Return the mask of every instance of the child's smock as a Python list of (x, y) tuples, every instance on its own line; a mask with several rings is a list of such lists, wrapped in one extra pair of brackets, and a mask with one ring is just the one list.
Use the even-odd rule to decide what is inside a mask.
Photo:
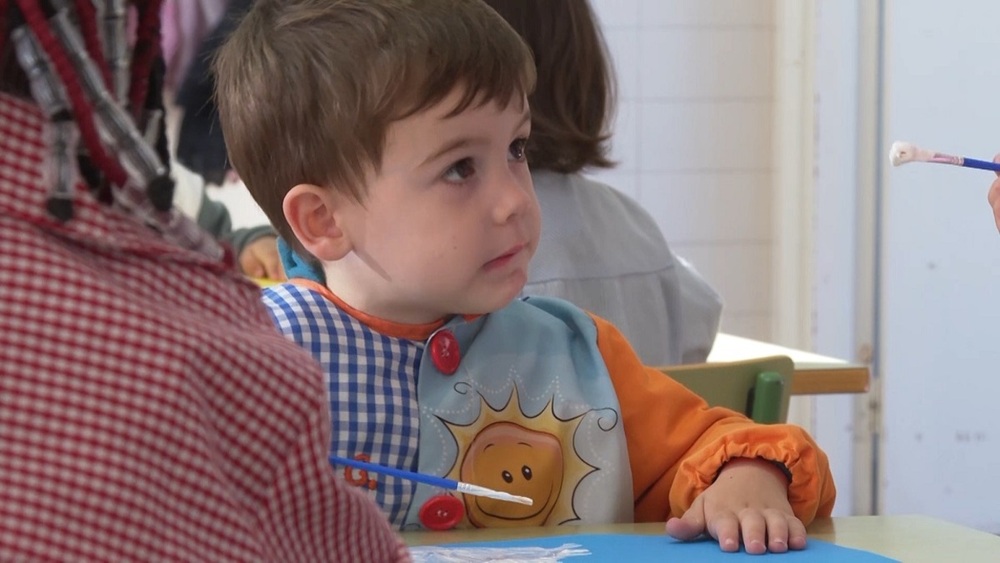
[(488, 315), (416, 326), (393, 323), (351, 309), (317, 281), (296, 280), (266, 289), (263, 298), (280, 330), (318, 359), (326, 373), (333, 423), (332, 454), (408, 470), (428, 473), (535, 499), (531, 507), (466, 495), (462, 503), (441, 496), (444, 491), (405, 480), (338, 467), (347, 480), (371, 492), (395, 525), (405, 529), (457, 526), (501, 527), (664, 520), (671, 515), (680, 515), (714, 479), (726, 461), (735, 457), (760, 457), (781, 463), (792, 477), (788, 496), (798, 517), (806, 522), (831, 511), (835, 494), (826, 458), (802, 429), (786, 425), (762, 426), (724, 408), (708, 408), (702, 399), (654, 368), (644, 367), (615, 327), (561, 299), (526, 298)]

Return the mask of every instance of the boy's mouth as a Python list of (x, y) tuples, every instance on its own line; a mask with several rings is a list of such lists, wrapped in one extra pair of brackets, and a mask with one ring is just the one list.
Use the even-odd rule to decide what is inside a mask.
[(502, 267), (509, 263), (512, 259), (523, 251), (528, 246), (524, 243), (520, 243), (511, 248), (503, 254), (489, 261), (484, 265), (484, 269), (491, 270)]

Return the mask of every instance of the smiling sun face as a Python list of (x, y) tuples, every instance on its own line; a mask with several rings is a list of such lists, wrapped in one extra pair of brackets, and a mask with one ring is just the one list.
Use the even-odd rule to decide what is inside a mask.
[(465, 494), (466, 511), (472, 525), (478, 527), (507, 527), (557, 524), (577, 518), (572, 505), (573, 492), (578, 483), (594, 469), (584, 462), (572, 447), (574, 434), (583, 416), (563, 421), (554, 416), (551, 400), (535, 417), (528, 417), (521, 410), (515, 388), (508, 403), (498, 410), (493, 410), (485, 400), (481, 400), (480, 416), (472, 424), (463, 426), (445, 422), (459, 446), (457, 461), (449, 473), (450, 478), (533, 499), (533, 506), (528, 506)]
[(466, 497), (467, 511), (471, 522), (477, 527), (502, 526), (541, 526), (551, 512), (562, 486), (564, 460), (561, 446), (555, 436), (542, 432), (537, 432), (509, 422), (498, 422), (487, 427), (477, 435), (469, 446), (460, 470), (460, 480), (533, 499), (533, 506), (527, 506), (471, 495)]

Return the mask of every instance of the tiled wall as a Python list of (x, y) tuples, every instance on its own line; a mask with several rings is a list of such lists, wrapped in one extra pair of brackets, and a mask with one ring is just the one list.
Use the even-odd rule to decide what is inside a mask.
[(723, 319), (724, 331), (762, 339), (771, 337), (772, 305), (772, 128), (774, 104), (774, 0), (590, 0), (600, 20), (614, 61), (619, 83), (619, 106), (613, 141), (613, 157), (621, 164), (615, 169), (593, 174), (634, 197), (653, 214), (675, 251), (692, 262), (721, 293), (726, 303)]

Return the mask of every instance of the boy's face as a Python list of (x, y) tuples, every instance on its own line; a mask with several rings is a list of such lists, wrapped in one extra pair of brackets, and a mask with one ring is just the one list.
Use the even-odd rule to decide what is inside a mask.
[(480, 314), (498, 310), (517, 296), (526, 282), (528, 265), (539, 241), (540, 214), (523, 148), (531, 127), (526, 99), (515, 99), (503, 109), (493, 102), (448, 116), (463, 93), (458, 89), (437, 105), (390, 125), (380, 173), (369, 183), (367, 200), (347, 210), (342, 223), (351, 237), (354, 253), (348, 258), (365, 272), (351, 304), (367, 313), (393, 321), (412, 323), (430, 322), (452, 314)]

